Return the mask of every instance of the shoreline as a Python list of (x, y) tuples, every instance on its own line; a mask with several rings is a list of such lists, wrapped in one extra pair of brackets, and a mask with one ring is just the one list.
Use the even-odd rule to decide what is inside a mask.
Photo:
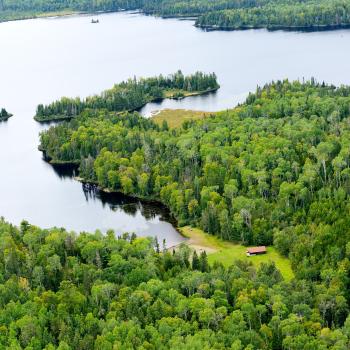
[[(45, 12), (36, 14), (28, 14), (27, 16), (25, 13), (22, 17), (14, 18), (10, 18), (2, 20), (0, 20), (0, 24), (9, 22), (29, 20), (38, 19), (52, 19), (64, 17), (84, 16), (95, 15), (124, 12), (132, 11), (134, 10), (119, 10), (113, 11), (115, 10), (105, 11), (76, 11), (67, 9), (67, 10), (49, 12)], [(136, 13), (143, 13), (141, 12), (133, 12)]]
[[(146, 12), (141, 9), (127, 10), (128, 9), (93, 11), (77, 11), (66, 9), (67, 10), (48, 12), (44, 12), (36, 14), (30, 14), (12, 18), (8, 18), (3, 20), (0, 19), (0, 24), (10, 22), (27, 20), (45, 18), (55, 18), (75, 16), (83, 16), (103, 14), (126, 12), (130, 12), (132, 14), (139, 14), (147, 16), (151, 16), (164, 19), (174, 19), (186, 21), (195, 21), (203, 14), (193, 15), (163, 15), (155, 13)], [(212, 24), (200, 24), (194, 23), (193, 27), (206, 31), (239, 31), (265, 29), (272, 32), (280, 30), (284, 31), (307, 32), (311, 32), (332, 31), (350, 28), (350, 24), (329, 24), (321, 25), (299, 26), (277, 25), (257, 25), (235, 26), (224, 26)]]
[(77, 16), (81, 16), (89, 13), (72, 11), (66, 12), (68, 13), (62, 11), (60, 12), (58, 11), (57, 13), (55, 12), (37, 14), (33, 14), (23, 15), (23, 17), (14, 18), (10, 18), (2, 20), (0, 20), (0, 24), (5, 23), (11, 22), (28, 20), (46, 18), (55, 18), (62, 17)]
[(210, 32), (211, 31), (237, 31), (256, 30), (265, 29), (271, 32), (280, 30), (290, 32), (315, 32), (330, 31), (334, 31), (344, 29), (350, 29), (350, 24), (328, 25), (297, 26), (273, 25), (265, 25), (239, 26), (237, 27), (233, 26), (207, 25), (201, 25), (196, 23), (194, 26), (199, 29)]
[[(157, 205), (165, 207), (169, 212), (172, 216), (174, 216), (173, 215), (168, 207), (158, 199), (154, 197), (150, 196), (147, 197), (139, 195), (122, 193), (122, 191), (118, 191), (108, 188), (101, 187), (97, 182), (87, 180), (82, 177), (78, 176), (73, 176), (73, 179), (83, 184), (93, 186), (100, 191), (109, 194), (111, 194), (127, 196), (131, 198), (145, 202), (157, 204)], [(61, 165), (68, 165), (75, 166), (76, 164), (67, 162), (67, 163)], [(176, 218), (174, 217), (175, 221), (177, 222)], [(58, 165), (60, 164), (52, 164), (54, 165)]]
[[(154, 204), (159, 207), (167, 210), (169, 215), (169, 222), (174, 228), (182, 237), (187, 238), (186, 236), (181, 233), (179, 228), (177, 219), (168, 207), (157, 198), (150, 196), (147, 197), (139, 195), (132, 194), (128, 194), (108, 188), (101, 187), (97, 182), (89, 181), (78, 175), (71, 177), (76, 181), (80, 182), (84, 185), (88, 185), (94, 187), (98, 190), (106, 194), (115, 195), (121, 195), (126, 196), (145, 203)], [(70, 165), (74, 166), (77, 164), (70, 163), (72, 164), (66, 163), (60, 165)], [(58, 165), (57, 163), (53, 165)]]
[[(158, 199), (150, 196), (146, 197), (138, 195), (128, 194), (99, 186), (96, 182), (88, 181), (82, 177), (78, 176), (72, 176), (73, 179), (98, 190), (105, 194), (114, 195), (121, 195), (129, 197), (141, 202), (153, 204), (166, 210), (168, 216), (166, 220), (177, 232), (185, 240), (166, 248), (167, 251), (178, 250), (181, 245), (185, 245), (199, 254), (205, 251), (208, 256), (210, 265), (216, 262), (222, 263), (224, 266), (228, 266), (236, 260), (241, 260), (250, 261), (257, 268), (263, 263), (271, 261), (275, 263), (285, 280), (289, 281), (294, 278), (294, 272), (288, 258), (281, 255), (272, 245), (268, 247), (268, 253), (261, 256), (247, 257), (245, 253), (247, 247), (237, 242), (224, 240), (217, 236), (205, 232), (198, 227), (193, 227), (189, 225), (179, 227), (177, 219), (168, 206), (163, 203)], [(52, 165), (66, 165), (77, 166), (74, 162), (56, 163), (48, 162)], [(41, 150), (45, 154), (45, 150)]]
[[(214, 88), (201, 91), (188, 92), (184, 91), (182, 96), (176, 96), (176, 92), (171, 93), (167, 96), (167, 91), (164, 92), (165, 96), (161, 98), (153, 98), (152, 100), (148, 101), (132, 110), (126, 110), (117, 112), (113, 111), (108, 112), (123, 113), (139, 112), (143, 108), (149, 103), (162, 102), (167, 99), (174, 100), (180, 100), (184, 99), (188, 97), (203, 96), (213, 93), (220, 89), (220, 84), (218, 86)], [(67, 120), (68, 121), (79, 116), (78, 115), (74, 116), (53, 116), (49, 119), (44, 119), (38, 118), (35, 114), (34, 119), (36, 121), (45, 124), (45, 123), (58, 122)]]

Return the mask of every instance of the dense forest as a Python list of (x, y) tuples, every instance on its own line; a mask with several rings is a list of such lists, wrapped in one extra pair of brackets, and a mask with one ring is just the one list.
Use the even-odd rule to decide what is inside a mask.
[(62, 12), (85, 12), (108, 11), (133, 10), (140, 10), (147, 14), (149, 14), (166, 17), (196, 16), (213, 11), (261, 6), (273, 1), (281, 1), (279, 0), (221, 0), (217, 1), (209, 0), (191, 0), (187, 1), (171, 0), (100, 0), (98, 1), (86, 0), (0, 0), (0, 21), (5, 20), (19, 18), (25, 18), (47, 13)]
[(47, 14), (79, 12), (93, 12), (102, 11), (106, 12), (111, 11), (119, 11), (125, 9), (138, 9), (143, 0), (101, 0), (97, 1), (87, 0), (0, 0), (0, 21), (30, 18)]
[(175, 0), (101, 0), (97, 1), (87, 0), (0, 0), (0, 21), (15, 19), (27, 18), (54, 13), (87, 12), (133, 10), (139, 10), (146, 14), (167, 17), (197, 17), (196, 26), (208, 29), (237, 29), (266, 27), (271, 28), (303, 28), (313, 30), (324, 28), (336, 28), (350, 25), (350, 9), (349, 0), (218, 0), (191, 0), (187, 1)]
[(5, 108), (1, 108), (0, 111), (0, 121), (2, 121), (6, 120), (12, 116), (12, 114), (11, 114), (8, 112), (7, 112)]
[[(211, 0), (190, 0), (186, 1), (172, 0), (158, 0), (152, 1), (145, 1), (141, 9), (147, 14), (151, 14), (164, 17), (195, 17), (212, 12), (230, 9), (237, 9), (259, 7), (263, 6), (271, 2), (282, 1), (280, 0), (219, 0), (215, 1)], [(287, 1), (291, 0), (284, 0)]]
[(200, 72), (185, 77), (182, 72), (179, 71), (176, 73), (165, 77), (161, 75), (157, 77), (138, 80), (134, 78), (116, 85), (112, 88), (105, 91), (100, 95), (91, 96), (82, 101), (79, 97), (74, 99), (65, 97), (58, 101), (46, 106), (38, 105), (35, 118), (38, 121), (44, 121), (65, 119), (75, 117), (87, 108), (94, 110), (103, 109), (116, 112), (137, 110), (149, 102), (154, 101), (161, 100), (165, 98), (180, 98), (191, 95), (204, 93), (217, 90), (219, 87), (215, 74), (211, 74), (207, 75)]
[(215, 29), (232, 29), (263, 28), (276, 29), (283, 28), (322, 29), (326, 29), (334, 27), (346, 27), (350, 25), (350, 2), (347, 0), (328, 0), (324, 1), (309, 1), (298, 5), (283, 2), (273, 3), (262, 7), (258, 7), (235, 10), (226, 10), (207, 13), (199, 17), (196, 22), (196, 26), (204, 28)]
[(168, 252), (160, 248), (156, 240), (136, 237), (129, 233), (117, 238), (111, 230), (105, 235), (97, 231), (93, 234), (83, 233), (79, 235), (58, 228), (43, 230), (24, 221), (18, 228), (0, 219), (0, 349), (63, 350), (162, 349), (185, 350), (223, 349), (242, 350), (266, 349), (277, 350), (285, 349), (294, 350), (348, 350), (350, 345), (350, 317), (348, 313), (348, 294), (344, 289), (349, 273), (349, 261), (346, 257), (337, 270), (325, 270), (320, 281), (296, 280), (285, 283), (273, 263), (264, 263), (257, 271), (251, 264), (238, 261), (226, 270), (220, 263), (209, 266), (205, 252), (192, 255), (185, 245), (175, 252)]
[(316, 280), (333, 269), (337, 269), (341, 261), (349, 254), (350, 220), (348, 215), (350, 186), (350, 111), (350, 87), (337, 88), (312, 81), (307, 83), (278, 81), (257, 89), (254, 94), (250, 94), (245, 103), (233, 110), (222, 112), (202, 120), (186, 121), (181, 128), (169, 129), (166, 123), (161, 127), (135, 113), (118, 115), (104, 111), (85, 111), (71, 122), (52, 127), (41, 135), (41, 148), (54, 163), (69, 162), (80, 164), (80, 177), (111, 190), (147, 198), (155, 198), (167, 205), (178, 220), (179, 224), (192, 224), (224, 239), (250, 244), (273, 244), (284, 255), (289, 257), (298, 277)]

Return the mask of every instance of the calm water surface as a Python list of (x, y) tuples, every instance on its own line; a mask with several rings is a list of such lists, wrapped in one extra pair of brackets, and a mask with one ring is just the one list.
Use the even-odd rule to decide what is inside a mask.
[(124, 196), (111, 196), (87, 189), (63, 172), (58, 171), (42, 160), (42, 155), (37, 149), (39, 132), (45, 128), (32, 119), (37, 103), (48, 103), (62, 96), (86, 96), (110, 87), (115, 83), (133, 76), (147, 76), (171, 73), (180, 68), (186, 74), (199, 70), (217, 73), (221, 88), (217, 93), (206, 96), (190, 98), (180, 101), (165, 101), (160, 104), (149, 104), (141, 112), (146, 115), (155, 110), (165, 108), (186, 108), (213, 111), (232, 107), (257, 86), (273, 79), (299, 79), (312, 77), (336, 84), (350, 83), (350, 30), (314, 33), (270, 32), (263, 30), (231, 32), (204, 32), (193, 27), (193, 21), (166, 20), (127, 13), (99, 15), (100, 24), (92, 25), (88, 16), (20, 21), (0, 24), (0, 104), (16, 115), (6, 123), (0, 123), (0, 215), (17, 225), (23, 218), (43, 227), (59, 226), (78, 231), (100, 229), (104, 231), (111, 228), (120, 233), (125, 231), (134, 232), (140, 235), (157, 235), (161, 241), (165, 237), (169, 246), (182, 239), (173, 227), (167, 211), (159, 206), (134, 200)]

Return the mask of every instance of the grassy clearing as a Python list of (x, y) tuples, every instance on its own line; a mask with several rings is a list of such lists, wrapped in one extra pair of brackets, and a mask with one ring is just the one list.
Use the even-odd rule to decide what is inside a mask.
[(236, 260), (244, 260), (251, 261), (256, 268), (263, 262), (273, 261), (281, 272), (285, 280), (290, 281), (294, 276), (290, 262), (287, 258), (283, 257), (272, 247), (267, 247), (267, 254), (263, 255), (248, 257), (246, 255), (246, 250), (247, 248), (241, 245), (225, 241), (223, 241), (216, 237), (205, 233), (200, 229), (187, 226), (181, 228), (180, 231), (188, 239), (187, 243), (190, 247), (199, 251), (205, 250), (208, 255), (208, 259), (211, 264), (215, 261), (219, 261), (225, 266), (229, 266)]
[(196, 120), (201, 119), (212, 114), (208, 112), (188, 110), (176, 109), (164, 109), (155, 114), (152, 118), (157, 124), (161, 126), (163, 121), (166, 120), (169, 127), (174, 128), (180, 127), (185, 120)]

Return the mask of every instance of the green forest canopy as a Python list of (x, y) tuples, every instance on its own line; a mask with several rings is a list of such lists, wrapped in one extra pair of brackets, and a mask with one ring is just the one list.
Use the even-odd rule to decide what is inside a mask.
[(109, 111), (119, 112), (124, 111), (131, 111), (139, 109), (148, 102), (161, 100), (165, 98), (180, 98), (191, 95), (205, 93), (217, 90), (219, 87), (215, 74), (205, 74), (201, 72), (197, 72), (193, 75), (185, 76), (179, 71), (174, 74), (143, 79), (133, 79), (114, 85), (114, 87), (105, 91), (99, 95), (91, 96), (83, 100), (79, 98), (69, 98), (65, 97), (46, 106), (40, 104), (37, 108), (35, 119), (41, 121), (68, 119), (75, 117), (81, 113), (84, 109), (89, 108), (92, 110), (105, 109)]
[(135, 113), (119, 114), (87, 110), (70, 122), (53, 127), (41, 134), (41, 147), (53, 163), (69, 162), (79, 164), (81, 177), (102, 187), (136, 196), (156, 199), (166, 204), (178, 220), (180, 225), (189, 224), (200, 227), (207, 232), (225, 239), (245, 244), (268, 245), (274, 244), (281, 254), (289, 257), (298, 278), (316, 280), (341, 266), (350, 247), (350, 220), (349, 216), (350, 170), (350, 87), (335, 87), (317, 83), (313, 80), (305, 83), (286, 81), (272, 82), (249, 95), (245, 103), (233, 110), (226, 111), (197, 121), (187, 121), (179, 128), (169, 130), (166, 123), (161, 127)]
[(334, 27), (346, 27), (350, 25), (350, 0), (325, 0), (323, 1), (308, 1), (298, 4), (282, 1), (275, 3), (270, 2), (267, 6), (259, 7), (209, 12), (199, 17), (196, 22), (196, 26), (211, 29), (235, 29), (258, 28), (265, 28), (274, 29), (285, 28), (326, 29)]
[(257, 271), (250, 263), (237, 261), (227, 269), (218, 263), (210, 267), (205, 253), (191, 255), (187, 247), (183, 246), (176, 252), (161, 251), (155, 239), (137, 238), (129, 233), (117, 238), (111, 230), (105, 235), (100, 232), (75, 234), (59, 228), (44, 230), (24, 222), (18, 228), (0, 219), (0, 348), (15, 350), (116, 350), (142, 349), (159, 350), (165, 349), (180, 350), (222, 349), (243, 350), (265, 349), (278, 350), (284, 349), (297, 350), (348, 350), (350, 345), (349, 288), (349, 250), (338, 269), (326, 269), (318, 280), (298, 279), (285, 283), (273, 263), (264, 263)]
[(302, 28), (317, 29), (323, 27), (332, 28), (350, 25), (349, 10), (349, 0), (191, 0), (187, 1), (175, 0), (101, 0), (97, 1), (87, 0), (0, 0), (0, 21), (25, 18), (58, 12), (68, 13), (73, 12), (86, 12), (132, 10), (140, 10), (145, 13), (165, 17), (197, 17), (196, 25), (203, 28), (222, 29), (258, 28), (262, 27), (275, 28)]

